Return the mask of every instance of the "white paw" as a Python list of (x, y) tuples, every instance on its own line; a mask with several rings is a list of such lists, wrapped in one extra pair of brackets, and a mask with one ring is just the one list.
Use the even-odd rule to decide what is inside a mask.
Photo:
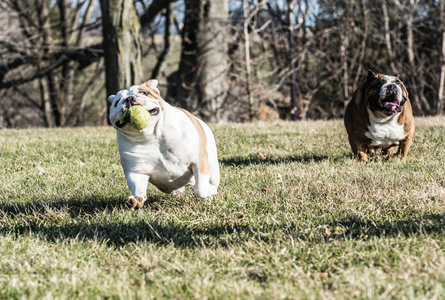
[(217, 194), (217, 188), (214, 186), (210, 186), (210, 187), (204, 190), (199, 190), (195, 188), (195, 193), (198, 197), (206, 199), (210, 199), (215, 195)]
[(143, 195), (145, 196), (131, 196), (127, 198), (125, 203), (126, 207), (133, 211), (134, 208), (138, 209), (143, 207), (143, 205), (147, 198), (147, 196)]

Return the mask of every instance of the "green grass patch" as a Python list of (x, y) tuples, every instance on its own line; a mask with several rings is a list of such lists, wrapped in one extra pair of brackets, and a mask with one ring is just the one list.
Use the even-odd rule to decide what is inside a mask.
[(374, 156), (367, 165), (353, 160), (342, 121), (319, 121), (212, 125), (217, 142), (222, 176), (218, 195), (211, 199), (197, 199), (191, 189), (177, 198), (166, 195), (150, 185), (148, 191), (149, 198), (143, 210), (128, 211), (123, 203), (129, 193), (120, 164), (114, 129), (105, 127), (61, 129), (0, 130), (0, 298), (17, 299), (111, 298), (172, 299), (205, 298), (241, 299), (254, 298), (268, 299), (323, 298), (357, 299), (398, 298), (444, 299), (445, 295), (445, 118), (418, 118), (414, 143), (406, 160)]

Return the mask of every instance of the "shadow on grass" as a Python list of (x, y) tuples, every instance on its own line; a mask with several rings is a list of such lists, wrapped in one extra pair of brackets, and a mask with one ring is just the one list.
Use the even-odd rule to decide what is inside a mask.
[(263, 158), (259, 156), (250, 156), (246, 157), (242, 156), (238, 156), (219, 159), (221, 165), (226, 166), (242, 166), (256, 164), (276, 164), (297, 162), (302, 163), (315, 162), (319, 162), (323, 161), (330, 160), (334, 162), (338, 161), (342, 159), (350, 157), (350, 155), (337, 156), (317, 155), (309, 154), (307, 155), (300, 155), (281, 157), (274, 158), (272, 157), (267, 157)]
[[(92, 240), (106, 243), (111, 246), (123, 246), (130, 243), (146, 242), (183, 248), (218, 247), (227, 247), (231, 245), (242, 244), (247, 241), (254, 240), (272, 244), (292, 239), (313, 242), (328, 242), (332, 240), (364, 240), (374, 237), (383, 237), (440, 234), (445, 233), (445, 214), (434, 214), (392, 222), (377, 223), (371, 220), (361, 219), (356, 216), (346, 217), (339, 221), (323, 222), (306, 227), (302, 223), (274, 224), (251, 224), (248, 219), (220, 219), (219, 223), (206, 224), (193, 222), (182, 222), (178, 219), (160, 220), (150, 218), (143, 212), (126, 215), (121, 213), (114, 217), (106, 216), (102, 222), (101, 217), (97, 218), (92, 222), (91, 216), (95, 214), (109, 214), (116, 209), (125, 209), (121, 199), (93, 199), (83, 201), (77, 200), (61, 201), (48, 204), (1, 205), (3, 225), (0, 229), (0, 234), (21, 236), (32, 235), (37, 235), (44, 238), (48, 241), (57, 243), (69, 239), (84, 241)], [(51, 212), (57, 213), (64, 210), (72, 217), (67, 219), (53, 219)], [(151, 199), (147, 209), (154, 210), (159, 206), (160, 197)]]
[(417, 218), (409, 218), (392, 222), (388, 221), (380, 222), (374, 222), (373, 220), (363, 219), (357, 216), (349, 216), (337, 221), (329, 222), (324, 226), (330, 228), (332, 233), (326, 237), (353, 239), (366, 239), (372, 237), (406, 236), (417, 234), (422, 234), (426, 235), (435, 234), (441, 234), (445, 233), (445, 214), (428, 214)]
[[(305, 163), (329, 161), (336, 163), (346, 160), (352, 160), (356, 161), (356, 159), (351, 152), (346, 152), (342, 155), (331, 156), (325, 155), (316, 155), (312, 154), (302, 155), (298, 155), (282, 157), (265, 157), (263, 158), (258, 155), (244, 156), (237, 156), (218, 159), (222, 166), (236, 166), (259, 165), (263, 164), (266, 165), (270, 165), (286, 163), (291, 163), (295, 162), (300, 163)], [(389, 156), (385, 156), (380, 154), (376, 154), (378, 155), (368, 156), (368, 158), (370, 163), (390, 163), (401, 160), (401, 158), (395, 155)]]
[[(86, 199), (55, 200), (42, 203), (26, 203), (4, 204), (0, 204), (0, 216), (12, 219), (17, 219), (29, 216), (34, 216), (42, 218), (56, 214), (62, 215), (66, 212), (73, 219), (100, 214), (106, 214), (111, 212), (114, 210), (128, 210), (125, 204), (125, 198), (115, 196), (115, 197), (100, 198), (93, 197)], [(156, 210), (160, 207), (156, 204), (161, 200), (166, 200), (168, 196), (150, 195), (145, 205), (150, 207), (151, 210)]]
[(124, 203), (122, 199), (115, 197), (116, 198), (100, 199), (94, 199), (94, 198), (83, 200), (78, 200), (74, 199), (68, 200), (56, 200), (43, 203), (26, 203), (4, 204), (0, 204), (0, 210), (3, 217), (7, 217), (11, 219), (17, 219), (26, 216), (41, 216), (50, 215), (56, 213), (62, 213), (67, 212), (72, 218), (76, 218), (82, 215), (89, 215), (96, 214), (105, 210), (124, 208)]

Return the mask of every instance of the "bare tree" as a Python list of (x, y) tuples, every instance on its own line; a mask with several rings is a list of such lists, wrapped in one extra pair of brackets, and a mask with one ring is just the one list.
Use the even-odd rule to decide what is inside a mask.
[(295, 68), (295, 54), (294, 19), (295, 21), (294, 14), (294, 7), (295, 5), (294, 0), (287, 0), (288, 10), (288, 19), (289, 25), (288, 23), (289, 35), (289, 51), (290, 73), (291, 73), (290, 80), (290, 86), (291, 108), (291, 112), (292, 120), (296, 120), (301, 118), (303, 109), (301, 101), (297, 101), (296, 79)]
[(343, 89), (344, 103), (350, 100), (350, 95), (349, 91), (350, 87), (349, 82), (350, 84), (350, 69), (349, 60), (350, 34), (352, 19), (353, 1), (346, 1), (346, 7), (344, 8), (344, 12), (342, 16), (342, 23), (340, 28), (341, 42), (340, 47), (341, 65), (343, 76)]
[(443, 114), (444, 106), (444, 95), (445, 73), (445, 1), (439, 1), (440, 23), (440, 31), (442, 39), (441, 43), (440, 64), (440, 76), (439, 83), (438, 98), (436, 110), (437, 110), (436, 114), (441, 115)]
[[(416, 115), (440, 114), (444, 111), (445, 65), (445, 40), (444, 1), (424, 0), (369, 1), (363, 0), (223, 0), (123, 0), (101, 1), (103, 20), (93, 0), (5, 0), (0, 3), (0, 126), (69, 126), (104, 123), (107, 118), (105, 101), (102, 87), (105, 66), (107, 79), (108, 94), (146, 79), (141, 77), (143, 65), (145, 73), (160, 79), (162, 87), (168, 81), (167, 100), (188, 109), (209, 121), (227, 120), (238, 121), (272, 119), (279, 114), (282, 118), (293, 119), (342, 117), (344, 107), (367, 69), (401, 76), (408, 88)], [(180, 39), (181, 53), (174, 52)], [(103, 37), (96, 34), (103, 24)], [(103, 62), (104, 50), (107, 58)]]
[[(157, 58), (151, 70), (151, 78), (156, 78), (165, 77), (164, 72), (167, 58), (171, 55), (175, 40), (176, 35), (174, 31), (174, 26), (179, 30), (179, 25), (175, 13), (175, 0), (157, 0), (147, 1), (139, 0), (143, 7), (143, 12), (140, 18), (141, 27), (150, 33), (151, 42), (145, 41), (145, 44), (149, 44), (148, 49), (144, 51), (143, 55), (144, 57), (149, 57), (149, 61), (153, 61), (154, 56)], [(162, 44), (160, 46), (156, 39), (157, 31), (164, 31)]]
[(387, 5), (387, 0), (383, 0), (382, 3), (382, 7), (384, 22), (384, 32), (386, 47), (387, 52), (388, 56), (388, 60), (390, 65), (391, 72), (394, 74), (398, 72), (397, 71), (394, 61), (394, 54), (392, 44), (392, 40), (390, 32), (390, 24), (389, 26), (390, 20)]
[(243, 28), (245, 55), (246, 77), (246, 89), (249, 106), (249, 120), (253, 122), (254, 116), (254, 102), (252, 97), (251, 88), (250, 83), (251, 85), (251, 72), (250, 49), (249, 25), (249, 24), (253, 15), (254, 14), (250, 14), (250, 6), (247, 0), (242, 0), (243, 10)]
[(152, 72), (151, 78), (156, 78), (161, 71), (162, 71), (165, 64), (166, 57), (167, 57), (171, 50), (172, 45), (174, 42), (173, 24), (175, 18), (173, 12), (173, 3), (169, 3), (165, 9), (165, 14), (164, 39), (163, 48), (157, 60), (157, 62)]
[[(42, 0), (30, 2), (23, 0), (7, 0), (2, 4), (8, 12), (9, 31), (14, 30), (13, 34), (7, 34), (0, 42), (2, 46), (2, 63), (0, 67), (0, 88), (16, 94), (24, 101), (24, 106), (17, 104), (21, 101), (15, 101), (10, 109), (16, 110), (14, 114), (21, 117), (23, 127), (26, 123), (41, 125), (38, 120), (43, 120), (43, 125), (51, 127), (58, 126), (70, 126), (76, 122), (75, 108), (77, 104), (74, 100), (76, 96), (81, 96), (84, 91), (73, 91), (78, 75), (81, 70), (100, 58), (101, 54), (98, 47), (94, 45), (83, 47), (83, 37), (89, 21), (90, 12), (92, 8), (92, 1), (73, 1), (59, 0), (54, 3)], [(25, 115), (30, 114), (32, 110), (35, 115), (25, 120)], [(61, 30), (51, 30), (56, 27)], [(40, 92), (35, 94), (34, 89)], [(23, 112), (18, 114), (18, 110)]]
[(139, 16), (136, 11), (133, 0), (100, 0), (102, 15), (103, 42), (106, 76), (106, 89), (108, 95), (113, 94), (122, 89), (127, 88), (134, 84), (142, 82), (142, 57)]
[(186, 8), (182, 33), (182, 48), (180, 65), (177, 72), (170, 77), (170, 95), (176, 98), (178, 105), (193, 111), (199, 112), (200, 116), (209, 121), (215, 122), (227, 119), (227, 110), (222, 106), (227, 97), (228, 85), (227, 73), (228, 69), (228, 49), (227, 36), (228, 14), (228, 2), (216, 0), (184, 0)]
[[(409, 66), (410, 68), (411, 88), (413, 92), (412, 94), (414, 99), (414, 106), (416, 107), (417, 111), (423, 114), (423, 110), (420, 101), (420, 96), (418, 90), (418, 83), (416, 77), (418, 76), (417, 69), (415, 65), (414, 32), (414, 18), (415, 8), (418, 0), (409, 0), (409, 3), (406, 4), (407, 16), (405, 19), (406, 23), (407, 30), (407, 34), (406, 47)], [(399, 4), (400, 9), (404, 8)]]

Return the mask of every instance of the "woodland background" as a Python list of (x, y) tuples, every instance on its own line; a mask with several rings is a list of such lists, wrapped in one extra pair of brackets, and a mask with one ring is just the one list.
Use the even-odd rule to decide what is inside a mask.
[(406, 84), (416, 116), (441, 115), (444, 109), (445, 51), (445, 3), (441, 0), (398, 0), (394, 1), (338, 0), (176, 0), (3, 0), (0, 4), (0, 128), (57, 127), (107, 125), (107, 95), (152, 78), (159, 79), (162, 96), (173, 105), (184, 107), (205, 120), (211, 122), (289, 119), (293, 120), (342, 118), (346, 104), (368, 70), (400, 76)]

